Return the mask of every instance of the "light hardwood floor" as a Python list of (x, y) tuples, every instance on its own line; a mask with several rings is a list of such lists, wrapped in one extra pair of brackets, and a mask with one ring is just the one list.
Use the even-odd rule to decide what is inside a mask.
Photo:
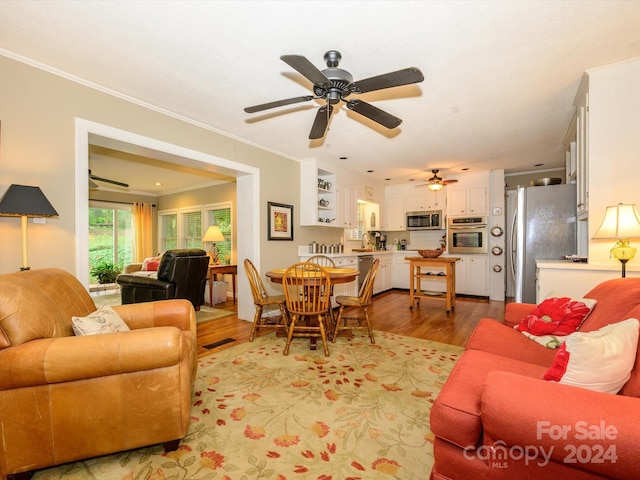
[[(375, 330), (383, 331), (445, 343), (462, 346), (480, 319), (486, 317), (502, 319), (505, 302), (458, 296), (455, 309), (450, 315), (446, 314), (444, 300), (423, 298), (419, 306), (409, 309), (409, 291), (392, 290), (375, 296), (373, 305), (370, 310)], [(233, 346), (249, 340), (252, 323), (238, 319), (237, 315), (233, 315), (197, 326), (198, 356), (203, 356), (215, 351)], [(236, 311), (236, 305), (229, 301), (215, 307)], [(235, 341), (212, 348), (205, 348), (205, 345), (214, 344), (231, 338)]]

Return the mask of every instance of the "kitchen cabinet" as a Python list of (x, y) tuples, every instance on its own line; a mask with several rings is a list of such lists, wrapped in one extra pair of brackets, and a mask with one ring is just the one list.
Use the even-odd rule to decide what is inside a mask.
[(447, 186), (447, 215), (452, 216), (487, 215), (487, 185), (474, 185), (466, 187), (459, 186), (455, 187)]
[(387, 198), (386, 205), (387, 205), (386, 212), (386, 230), (391, 231), (406, 231), (406, 198), (402, 197), (392, 198)]
[(588, 169), (589, 159), (589, 105), (588, 78), (586, 74), (582, 81), (574, 102), (577, 108), (564, 140), (566, 151), (566, 163), (568, 175), (567, 183), (576, 183), (576, 196), (577, 216), (579, 220), (587, 220), (589, 207)]
[(393, 265), (392, 254), (381, 254), (376, 257), (380, 261), (374, 284), (373, 293), (376, 294), (393, 288)]
[(409, 289), (410, 285), (410, 266), (409, 261), (405, 260), (405, 257), (410, 256), (420, 256), (414, 251), (399, 251), (393, 253), (392, 266), (392, 288)]
[(407, 197), (406, 204), (406, 211), (409, 212), (425, 211), (440, 210), (445, 210), (446, 206), (446, 193), (441, 191), (437, 192), (432, 192), (427, 188), (415, 189), (422, 192)]
[(342, 228), (350, 229), (357, 228), (357, 199), (358, 195), (357, 190), (345, 185), (337, 185), (337, 216), (336, 225)]
[(488, 267), (488, 255), (455, 255), (461, 259), (456, 264), (456, 293), (477, 296), (489, 296)]
[[(335, 298), (340, 295), (347, 296), (358, 296), (359, 291), (357, 279), (356, 281), (344, 284), (337, 284), (333, 285), (333, 289), (332, 306), (335, 308), (339, 306), (335, 301)], [(334, 258), (334, 260), (336, 267), (358, 269), (357, 256), (349, 256), (347, 257), (342, 257)]]

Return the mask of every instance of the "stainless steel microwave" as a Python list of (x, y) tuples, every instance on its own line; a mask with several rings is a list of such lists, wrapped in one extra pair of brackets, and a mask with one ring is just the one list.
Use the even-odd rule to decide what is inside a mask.
[(429, 211), (407, 212), (406, 215), (406, 226), (407, 230), (435, 230), (444, 229), (444, 221), (443, 214), (441, 210)]

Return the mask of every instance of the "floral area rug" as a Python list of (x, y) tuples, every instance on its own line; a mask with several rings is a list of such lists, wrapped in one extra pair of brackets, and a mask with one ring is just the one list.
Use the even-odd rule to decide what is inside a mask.
[(189, 432), (177, 451), (166, 453), (158, 445), (40, 471), (33, 478), (38, 480), (65, 479), (151, 480), (176, 479), (320, 479), (324, 480), (371, 479), (426, 480), (433, 464), (432, 437), (429, 426), (430, 408), (463, 348), (376, 331), (376, 344), (371, 345), (367, 336), (356, 334), (352, 339), (342, 338), (330, 346), (331, 357), (325, 357), (321, 349), (311, 352), (308, 339), (294, 339), (289, 356), (283, 357), (284, 340), (272, 334), (201, 358), (194, 390)]

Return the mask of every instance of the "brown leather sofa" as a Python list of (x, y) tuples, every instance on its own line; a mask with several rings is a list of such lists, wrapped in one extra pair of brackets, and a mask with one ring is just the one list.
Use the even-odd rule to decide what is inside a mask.
[(204, 296), (207, 274), (210, 258), (203, 249), (177, 249), (166, 251), (161, 258), (156, 278), (131, 274), (122, 274), (118, 276), (116, 281), (121, 289), (122, 305), (129, 304), (177, 298), (181, 298), (189, 300), (197, 311), (204, 302)]
[(29, 478), (31, 471), (81, 459), (162, 443), (167, 451), (175, 449), (187, 432), (191, 406), (191, 393), (196, 371), (196, 329), (194, 308), (187, 300), (161, 301), (113, 307), (132, 331), (74, 337), (71, 316), (86, 316), (96, 310), (94, 302), (81, 283), (69, 273), (59, 269), (48, 268), (0, 275), (0, 478)]

